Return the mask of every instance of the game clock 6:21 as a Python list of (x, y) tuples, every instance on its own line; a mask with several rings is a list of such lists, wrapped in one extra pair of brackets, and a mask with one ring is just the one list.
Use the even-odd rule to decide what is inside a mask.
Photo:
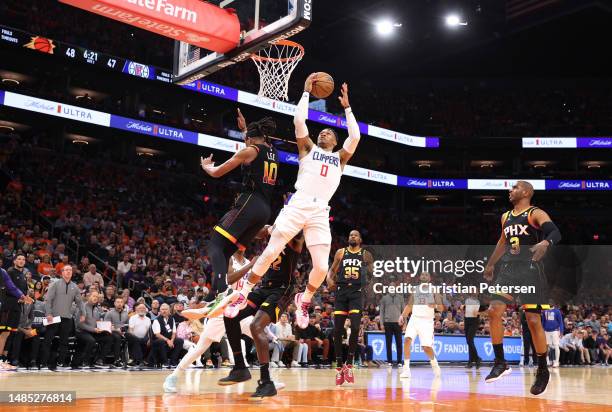
[(96, 51), (70, 45), (60, 44), (59, 46), (60, 50), (59, 54), (60, 54), (67, 58), (89, 64), (93, 65), (104, 66), (109, 69), (122, 71), (126, 60), (114, 56), (110, 56)]

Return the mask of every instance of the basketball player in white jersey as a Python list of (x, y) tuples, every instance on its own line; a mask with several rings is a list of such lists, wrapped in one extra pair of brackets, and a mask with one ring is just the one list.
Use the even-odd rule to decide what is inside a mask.
[(360, 137), (360, 130), (349, 103), (347, 83), (342, 84), (339, 100), (345, 110), (348, 133), (348, 137), (339, 151), (333, 151), (338, 143), (336, 132), (328, 127), (319, 133), (316, 146), (311, 139), (306, 125), (309, 97), (315, 72), (306, 79), (303, 95), (297, 106), (294, 121), (296, 137), (299, 154), (299, 171), (295, 186), (296, 192), (281, 211), (274, 224), (269, 243), (251, 270), (251, 275), (240, 292), (234, 294), (235, 301), (225, 309), (225, 316), (234, 318), (247, 304), (247, 295), (264, 274), (286, 245), (299, 231), (303, 229), (306, 244), (312, 258), (312, 266), (306, 291), (295, 296), (297, 323), (300, 328), (307, 328), (309, 320), (308, 310), (313, 295), (326, 277), (331, 244), (331, 234), (329, 224), (329, 201), (338, 188), (344, 168), (356, 150)]
[[(179, 375), (183, 372), (210, 347), (213, 342), (220, 342), (226, 332), (223, 317), (224, 316), (220, 315), (216, 317), (206, 319), (202, 333), (194, 350), (187, 353), (172, 373), (164, 381), (163, 388), (165, 392), (176, 392), (176, 382)], [(227, 276), (227, 282), (233, 290), (238, 290), (242, 287), (248, 276), (248, 272), (253, 266), (255, 259), (251, 263), (244, 255), (244, 251), (239, 249), (230, 257), (229, 264), (230, 271)], [(207, 307), (202, 308), (185, 310), (180, 314), (187, 319), (199, 319), (203, 317), (207, 314)], [(253, 315), (242, 320), (240, 323), (242, 333), (251, 337), (250, 326), (253, 320)]]
[(400, 325), (403, 325), (407, 316), (412, 313), (405, 332), (404, 351), (405, 358), (404, 365), (400, 378), (410, 378), (410, 357), (412, 341), (418, 336), (420, 344), (430, 361), (435, 376), (439, 376), (441, 372), (433, 350), (434, 328), (434, 320), (435, 310), (444, 311), (441, 295), (429, 292), (430, 280), (431, 280), (429, 272), (422, 272), (420, 276), (420, 282), (415, 293), (410, 295), (409, 300), (399, 319)]

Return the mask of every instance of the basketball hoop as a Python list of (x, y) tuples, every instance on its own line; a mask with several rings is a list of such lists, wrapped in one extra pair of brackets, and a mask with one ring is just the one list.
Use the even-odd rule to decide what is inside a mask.
[(251, 54), (251, 58), (256, 65), (260, 76), (260, 87), (258, 95), (267, 97), (272, 99), (286, 101), (288, 100), (288, 83), (292, 72), (304, 55), (304, 47), (297, 43), (289, 40), (280, 40), (269, 47), (261, 50), (256, 53)]

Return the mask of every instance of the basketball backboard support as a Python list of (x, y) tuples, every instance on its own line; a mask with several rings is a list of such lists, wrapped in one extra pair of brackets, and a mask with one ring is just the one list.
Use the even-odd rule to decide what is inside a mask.
[(312, 17), (312, 0), (213, 0), (209, 2), (224, 8), (234, 9), (239, 18), (241, 29), (241, 39), (234, 49), (226, 53), (217, 53), (180, 41), (175, 41), (174, 62), (174, 82), (178, 84), (187, 84), (211, 74), (221, 69), (246, 60), (254, 53), (275, 43), (280, 40), (288, 39), (306, 29), (310, 24)]

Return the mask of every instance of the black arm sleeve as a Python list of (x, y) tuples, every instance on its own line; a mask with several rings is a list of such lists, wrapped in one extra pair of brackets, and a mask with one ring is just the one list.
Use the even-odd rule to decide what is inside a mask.
[(552, 221), (549, 221), (544, 223), (541, 227), (545, 237), (545, 240), (549, 241), (551, 245), (555, 245), (559, 243), (562, 239), (561, 234), (558, 228)]

